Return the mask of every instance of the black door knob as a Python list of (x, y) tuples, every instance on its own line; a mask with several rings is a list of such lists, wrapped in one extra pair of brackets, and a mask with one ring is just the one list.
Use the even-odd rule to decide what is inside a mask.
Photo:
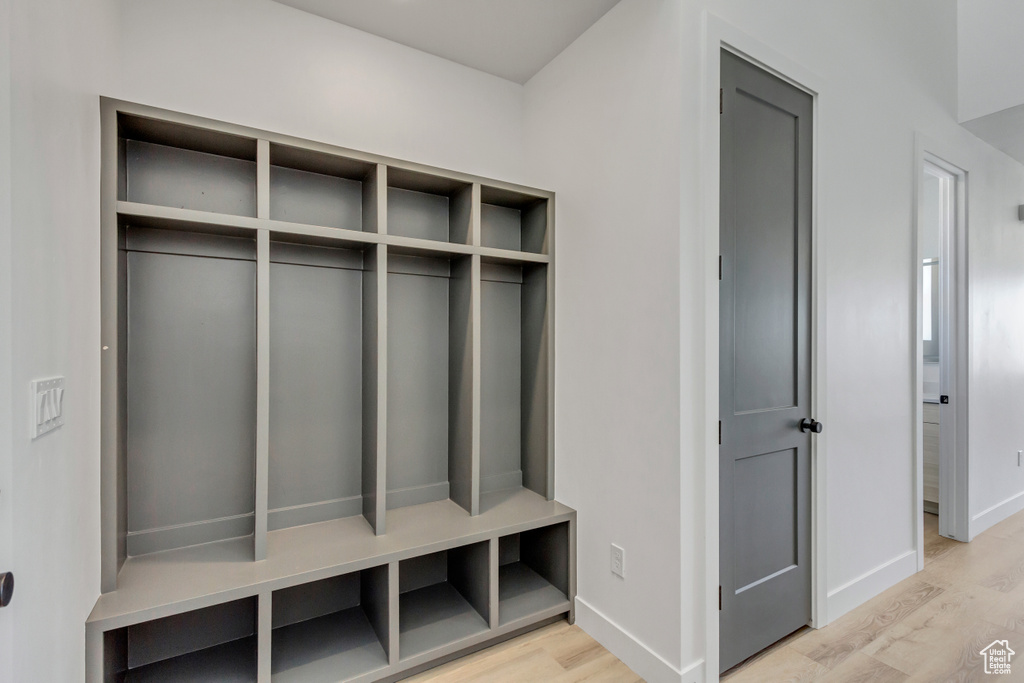
[(800, 424), (800, 431), (805, 432), (810, 431), (814, 433), (821, 433), (823, 429), (822, 423), (805, 417)]
[(0, 573), (0, 607), (6, 607), (10, 602), (12, 598), (14, 590), (14, 575), (10, 572)]

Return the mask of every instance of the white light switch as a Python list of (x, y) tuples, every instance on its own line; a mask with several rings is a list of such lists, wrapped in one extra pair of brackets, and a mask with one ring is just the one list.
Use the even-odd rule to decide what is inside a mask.
[(63, 409), (64, 387), (64, 377), (56, 377), (43, 380), (32, 380), (31, 385), (32, 407), (32, 422), (31, 437), (35, 438), (55, 429), (64, 424)]

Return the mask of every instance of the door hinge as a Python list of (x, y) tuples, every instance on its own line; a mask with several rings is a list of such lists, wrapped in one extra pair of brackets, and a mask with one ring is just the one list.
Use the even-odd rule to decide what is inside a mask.
[(723, 421), (719, 420), (718, 425), (718, 440), (720, 446), (722, 443), (722, 422)]
[(719, 261), (719, 280), (721, 281), (723, 278), (723, 258), (720, 254)]
[(720, 114), (724, 113), (724, 107), (723, 103), (724, 97), (723, 90), (725, 89), (720, 88)]
[(722, 608), (722, 588), (720, 584), (719, 589), (719, 609), (721, 612)]

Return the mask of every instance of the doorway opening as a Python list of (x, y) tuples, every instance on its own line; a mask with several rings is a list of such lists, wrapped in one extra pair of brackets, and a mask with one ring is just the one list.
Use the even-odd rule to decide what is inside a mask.
[(945, 553), (951, 545), (943, 539), (968, 541), (966, 446), (966, 381), (961, 375), (965, 368), (961, 356), (966, 344), (960, 339), (966, 293), (962, 284), (965, 268), (963, 243), (966, 194), (966, 174), (960, 169), (930, 154), (923, 154), (919, 184), (917, 233), (917, 366), (916, 395), (918, 420), (917, 459), (918, 465), (919, 567)]

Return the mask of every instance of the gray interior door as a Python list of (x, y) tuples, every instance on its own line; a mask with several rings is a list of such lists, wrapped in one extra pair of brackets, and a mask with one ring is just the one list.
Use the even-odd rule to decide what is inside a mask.
[(801, 421), (810, 416), (810, 252), (812, 96), (723, 50), (722, 71), (720, 236), (722, 255), (720, 294), (720, 577), (721, 584), (720, 663), (722, 672), (809, 622), (810, 616), (810, 432), (801, 430)]

